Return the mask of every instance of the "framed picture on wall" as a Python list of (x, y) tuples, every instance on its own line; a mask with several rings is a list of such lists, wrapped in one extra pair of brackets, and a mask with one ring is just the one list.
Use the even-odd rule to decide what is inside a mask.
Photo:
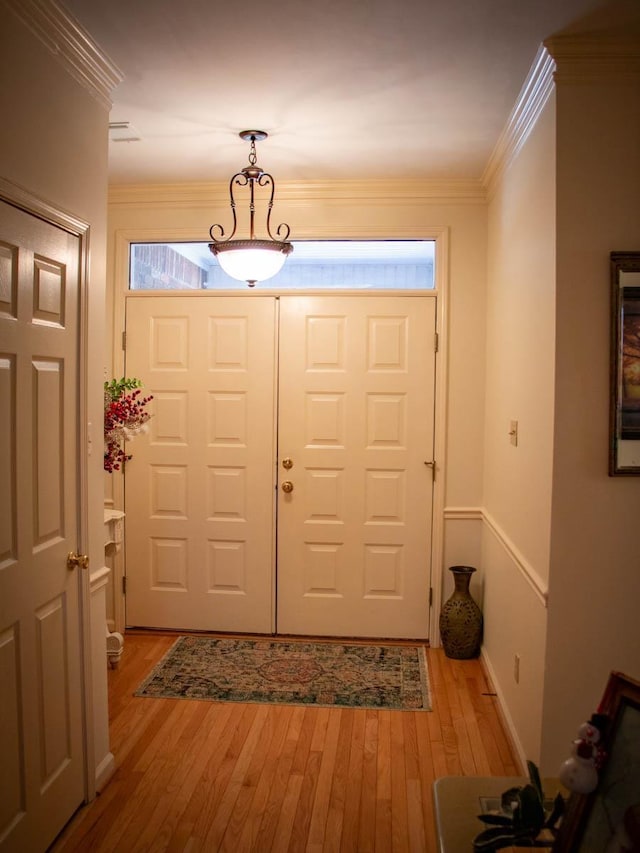
[(610, 421), (609, 475), (614, 476), (640, 475), (640, 252), (612, 252), (611, 257), (611, 353), (610, 376), (611, 388)]
[(608, 723), (603, 736), (604, 758), (596, 790), (588, 795), (572, 794), (557, 838), (553, 848), (554, 853), (626, 853), (640, 850), (640, 683), (620, 673), (612, 672), (598, 711), (606, 717)]

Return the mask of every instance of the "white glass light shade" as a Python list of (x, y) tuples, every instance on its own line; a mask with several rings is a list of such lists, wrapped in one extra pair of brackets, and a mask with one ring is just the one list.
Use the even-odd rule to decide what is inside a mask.
[(294, 249), (290, 243), (274, 241), (252, 239), (231, 241), (211, 245), (211, 250), (217, 258), (222, 268), (228, 275), (237, 280), (253, 283), (271, 278), (281, 270), (288, 254)]

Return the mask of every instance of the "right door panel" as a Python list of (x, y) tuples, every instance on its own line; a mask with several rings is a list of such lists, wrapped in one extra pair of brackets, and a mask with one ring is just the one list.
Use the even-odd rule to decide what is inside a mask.
[[(305, 297), (298, 295), (280, 299), (277, 629), (279, 633), (394, 638), (428, 638), (433, 475), (428, 463), (433, 457), (435, 341), (435, 297)], [(292, 491), (281, 488), (288, 481)]]

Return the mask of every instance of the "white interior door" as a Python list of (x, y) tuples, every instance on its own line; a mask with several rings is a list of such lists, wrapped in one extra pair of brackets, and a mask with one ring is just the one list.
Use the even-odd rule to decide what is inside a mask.
[(180, 629), (269, 633), (273, 628), (274, 498), (275, 298), (155, 296), (127, 299), (126, 375), (143, 380), (145, 394), (153, 394), (148, 436), (139, 436), (131, 443), (132, 460), (126, 464), (125, 489), (126, 533), (127, 621), (129, 625)]
[(280, 325), (278, 556), (278, 629), (281, 633), (366, 637), (427, 638), (428, 630), (433, 474), (428, 464), (433, 456), (435, 337), (435, 299), (427, 297), (399, 299), (395, 297), (297, 297), (281, 299)]
[(0, 850), (44, 850), (84, 799), (84, 750), (81, 673), (81, 643), (78, 570), (67, 570), (67, 553), (78, 548), (78, 290), (80, 247), (78, 238), (0, 201), (0, 481), (0, 679)]

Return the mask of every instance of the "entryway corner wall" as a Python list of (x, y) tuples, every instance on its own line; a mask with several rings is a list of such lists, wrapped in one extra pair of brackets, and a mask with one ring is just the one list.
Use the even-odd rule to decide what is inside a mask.
[[(23, 4), (14, 0), (3, 0), (2, 26), (0, 30), (0, 75), (12, 84), (0, 88), (0, 111), (10, 117), (11, 131), (0, 136), (0, 162), (2, 166), (2, 196), (12, 204), (82, 236), (84, 260), (78, 272), (85, 297), (80, 316), (80, 379), (73, 385), (82, 397), (81, 410), (65, 413), (78, 422), (82, 479), (80, 484), (83, 512), (79, 519), (66, 519), (73, 546), (88, 556), (91, 573), (100, 572), (104, 565), (102, 510), (104, 490), (101, 459), (103, 407), (102, 383), (106, 239), (108, 111), (111, 90), (121, 78), (118, 71), (56, 3)], [(85, 798), (91, 798), (115, 767), (109, 748), (104, 613), (96, 603), (100, 593), (86, 575), (79, 581), (83, 604), (84, 674), (83, 700), (85, 717), (82, 734), (86, 775), (83, 785)], [(56, 813), (57, 823), (51, 836), (51, 825), (35, 819), (27, 830), (30, 849), (44, 849), (72, 814)], [(21, 804), (24, 826), (30, 821), (31, 799)], [(28, 713), (27, 702), (17, 705)]]

